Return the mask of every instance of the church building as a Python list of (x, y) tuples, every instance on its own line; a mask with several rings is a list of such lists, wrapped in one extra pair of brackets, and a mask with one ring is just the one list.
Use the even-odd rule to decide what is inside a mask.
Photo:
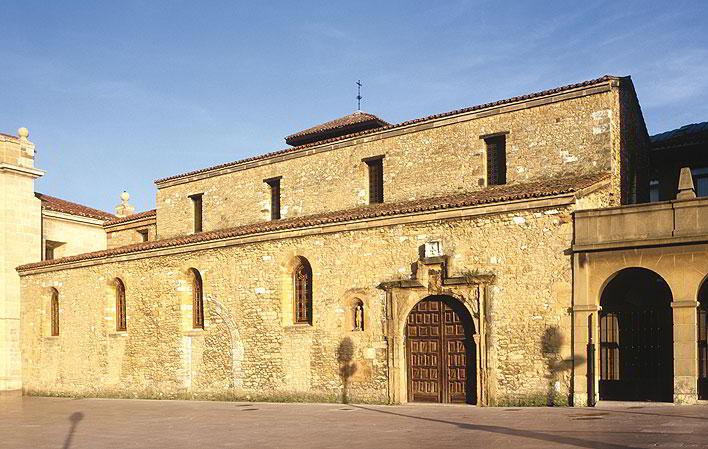
[[(34, 193), (32, 180), (42, 173), (33, 166), (33, 148), (26, 135), (2, 136), (2, 183), (16, 182), (17, 199), (4, 195), (2, 231), (16, 272), (6, 268), (2, 327), (4, 379), (27, 394), (72, 396), (340, 401), (387, 403), (426, 402), (495, 405), (591, 405), (597, 400), (634, 400), (690, 403), (707, 398), (706, 306), (708, 297), (708, 199), (697, 196), (693, 177), (704, 173), (659, 146), (671, 139), (649, 137), (631, 78), (606, 76), (597, 79), (394, 124), (361, 110), (286, 137), (287, 149), (157, 180), (156, 210), (133, 214), (126, 195), (114, 216)], [(673, 160), (669, 175), (652, 164), (659, 156)], [(42, 217), (67, 228), (52, 238)]]

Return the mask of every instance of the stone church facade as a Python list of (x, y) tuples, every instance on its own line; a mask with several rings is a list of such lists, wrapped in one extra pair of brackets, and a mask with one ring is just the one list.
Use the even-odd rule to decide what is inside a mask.
[[(106, 248), (20, 266), (22, 387), (27, 394), (110, 396), (339, 400), (399, 403), (411, 401), (472, 403), (480, 405), (583, 405), (608, 388), (587, 365), (588, 332), (599, 342), (601, 301), (578, 277), (589, 258), (603, 266), (596, 253), (608, 249), (602, 232), (584, 228), (585, 247), (578, 240), (578, 217), (635, 207), (649, 198), (649, 138), (630, 78), (607, 77), (393, 125), (362, 111), (287, 137), (296, 147), (157, 181), (157, 210), (105, 220)], [(687, 317), (681, 320), (681, 375), (671, 372), (672, 401), (693, 402), (698, 398), (700, 305), (694, 293)], [(691, 283), (708, 274), (704, 241), (707, 229), (692, 229)], [(700, 199), (688, 199), (696, 220), (707, 216)], [(680, 244), (673, 229), (657, 245)], [(627, 242), (645, 239), (641, 232), (625, 236)], [(613, 353), (603, 350), (605, 365)]]

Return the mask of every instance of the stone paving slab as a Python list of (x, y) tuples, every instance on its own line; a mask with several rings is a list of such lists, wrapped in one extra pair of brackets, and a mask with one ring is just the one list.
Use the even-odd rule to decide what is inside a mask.
[(595, 448), (609, 449), (630, 448), (708, 448), (708, 405), (688, 406), (653, 406), (642, 404), (603, 404), (595, 408), (479, 408), (467, 406), (421, 405), (389, 406), (318, 404), (287, 404), (223, 402), (75, 399), (0, 396), (0, 448), (58, 448), (62, 449), (141, 448), (371, 448)]

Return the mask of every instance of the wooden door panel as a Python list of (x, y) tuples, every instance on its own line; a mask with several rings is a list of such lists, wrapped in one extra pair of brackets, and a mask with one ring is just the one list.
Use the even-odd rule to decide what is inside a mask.
[(430, 299), (419, 302), (407, 319), (407, 356), (409, 383), (409, 400), (429, 402), (467, 402), (468, 371), (468, 350), (466, 341), (469, 333), (466, 334), (465, 325), (458, 312), (440, 299)]

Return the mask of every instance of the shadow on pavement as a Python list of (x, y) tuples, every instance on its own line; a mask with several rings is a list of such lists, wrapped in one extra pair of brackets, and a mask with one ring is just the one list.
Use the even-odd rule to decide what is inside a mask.
[(557, 443), (592, 449), (639, 449), (635, 446), (622, 445), (605, 442), (593, 441), (577, 438), (556, 435), (533, 431), (507, 428), (507, 427), (485, 425), (457, 422), (439, 419), (422, 417), (389, 411), (379, 410), (350, 404), (351, 407), (355, 407), (363, 410), (409, 418), (453, 425), (466, 430), (474, 430), (513, 436), (523, 437), (537, 440)]
[(69, 449), (71, 445), (71, 441), (75, 432), (77, 426), (79, 422), (83, 419), (84, 415), (82, 412), (74, 412), (69, 418), (70, 423), (71, 421), (71, 426), (65, 440), (64, 444), (63, 449)]

